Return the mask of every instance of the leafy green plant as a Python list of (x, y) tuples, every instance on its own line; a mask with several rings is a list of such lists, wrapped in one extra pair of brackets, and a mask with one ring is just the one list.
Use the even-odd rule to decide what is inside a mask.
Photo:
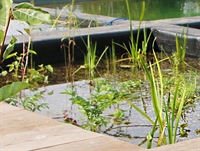
[(31, 96), (27, 97), (24, 97), (26, 98), (22, 101), (22, 105), (24, 108), (33, 112), (37, 110), (39, 110), (40, 112), (41, 108), (48, 108), (48, 104), (46, 103), (38, 103), (38, 100), (42, 99), (43, 95), (45, 92), (46, 91), (41, 91)]
[[(12, 9), (11, 8), (12, 1), (10, 1), (10, 3), (4, 6), (7, 7), (5, 8), (10, 7), (10, 11), (6, 14), (4, 13), (5, 16), (7, 16), (7, 20), (4, 21), (5, 30), (3, 31), (4, 33), (4, 38), (6, 37), (7, 31), (8, 25), (9, 27), (10, 19), (11, 15), (13, 15), (16, 20), (26, 22), (30, 27), (29, 29), (25, 28), (24, 31), (28, 34), (29, 38), (27, 48), (23, 47), (23, 51), (22, 52), (18, 57), (17, 52), (12, 53), (15, 44), (17, 40), (13, 35), (10, 43), (7, 47), (5, 51), (3, 51), (3, 49), (4, 41), (2, 44), (1, 51), (3, 56), (3, 60), (0, 61), (13, 57), (16, 57), (16, 59), (13, 63), (8, 65), (9, 69), (10, 72), (14, 70), (14, 77), (17, 82), (20, 76), (22, 81), (22, 82), (26, 80), (27, 82), (28, 77), (26, 74), (27, 70), (28, 71), (33, 78), (33, 73), (38, 73), (34, 68), (33, 70), (33, 66), (31, 63), (31, 69), (27, 69), (29, 60), (29, 54), (38, 54), (33, 50), (31, 50), (31, 45), (33, 38), (31, 35), (32, 30), (35, 30), (34, 26), (39, 25), (43, 23), (52, 24), (52, 22), (51, 17), (49, 13), (39, 8), (33, 6), (32, 4), (28, 3), (21, 3), (17, 5)], [(48, 69), (52, 70), (52, 68), (50, 69), (49, 64), (47, 69)], [(3, 0), (2, 3), (6, 4)], [(32, 71), (34, 70), (35, 72)], [(21, 73), (18, 72), (20, 71)]]
[(77, 94), (78, 93), (74, 90), (67, 90), (64, 92), (62, 92), (62, 94), (66, 94), (71, 96), (71, 100), (73, 105), (74, 104), (78, 105), (80, 110), (86, 117), (85, 121), (83, 121), (83, 127), (92, 131), (99, 131), (100, 126), (104, 126), (106, 127), (109, 123), (113, 123), (109, 119), (104, 113), (109, 108), (113, 107), (116, 109), (113, 114), (115, 119), (119, 120), (123, 118), (123, 112), (118, 106), (125, 98), (129, 98), (133, 96), (132, 95), (126, 91), (123, 91), (123, 88), (120, 88), (116, 89), (116, 85), (111, 82), (101, 79), (96, 79), (98, 80), (94, 80), (92, 84), (90, 84), (90, 97), (86, 98), (83, 97)]
[(19, 92), (24, 89), (28, 88), (30, 85), (28, 83), (24, 82), (14, 82), (11, 84), (7, 85), (0, 88), (0, 102), (5, 100), (10, 97), (11, 97)]
[[(34, 30), (34, 26), (39, 25), (43, 23), (50, 24), (52, 24), (52, 20), (50, 14), (40, 8), (36, 7), (29, 3), (22, 3), (18, 4), (13, 7), (12, 8), (13, 1), (11, 0), (3, 0), (1, 1), (0, 2), (0, 7), (1, 5), (0, 13), (2, 16), (2, 18), (0, 22), (0, 63), (1, 63), (6, 59), (8, 59), (12, 57), (16, 57), (16, 59), (12, 64), (8, 65), (10, 69), (10, 72), (14, 70), (14, 76), (16, 81), (18, 81), (18, 78), (21, 77), (21, 83), (19, 82), (13, 83), (12, 85), (4, 86), (1, 91), (3, 91), (1, 93), (5, 90), (9, 90), (12, 88), (16, 88), (16, 90), (13, 90), (13, 93), (5, 92), (3, 100), (7, 98), (12, 96), (21, 90), (25, 88), (27, 88), (25, 81), (24, 83), (25, 80), (30, 83), (35, 82), (35, 81), (39, 82), (41, 81), (41, 77), (46, 80), (46, 77), (42, 77), (41, 73), (39, 71), (44, 71), (42, 66), (41, 65), (40, 70), (36, 70), (32, 68), (33, 66), (31, 65), (31, 70), (27, 69), (28, 67), (29, 58), (29, 54), (36, 54), (36, 52), (32, 50), (31, 49), (31, 45), (33, 38), (31, 35), (32, 30)], [(13, 36), (8, 46), (4, 50), (4, 45), (7, 34), (8, 28), (10, 24), (11, 18), (13, 18), (16, 20), (25, 22), (31, 27), (28, 29), (24, 28), (24, 30), (28, 35), (29, 36), (28, 43), (26, 49), (24, 46), (23, 48), (22, 55), (21, 53), (18, 57), (17, 52), (13, 53), (15, 42), (16, 44), (17, 39)], [(27, 99), (26, 99), (23, 105), (26, 108), (28, 108), (35, 112), (35, 109), (39, 109), (41, 107), (45, 107), (45, 105), (39, 106), (35, 102), (36, 100), (29, 101), (29, 103), (27, 103)], [(51, 72), (53, 70), (51, 66), (47, 64), (46, 69)], [(11, 99), (6, 101), (10, 103), (15, 100)], [(0, 74), (5, 76), (6, 72), (4, 71)], [(21, 75), (19, 77), (19, 71), (21, 71)], [(27, 75), (27, 71), (29, 72), (29, 76)], [(38, 98), (35, 95), (34, 98)], [(17, 105), (16, 103), (13, 104)], [(29, 79), (28, 81), (26, 80)], [(20, 104), (19, 102), (18, 105)]]
[[(12, 51), (13, 51), (14, 45), (16, 41), (16, 37), (15, 39), (14, 36), (7, 48), (4, 51), (4, 46), (5, 40), (12, 15), (16, 20), (23, 21), (32, 26), (38, 25), (43, 23), (52, 24), (52, 20), (50, 14), (47, 12), (42, 10), (42, 9), (35, 7), (29, 3), (21, 3), (17, 5), (15, 5), (12, 9), (12, 4), (13, 4), (12, 0), (2, 0), (0, 3), (1, 7), (0, 12), (2, 16), (3, 19), (1, 19), (0, 26), (0, 63), (1, 63), (6, 59), (10, 58), (13, 55), (9, 56)], [(30, 49), (30, 44), (28, 44), (28, 53)], [(28, 41), (31, 42), (31, 40)]]

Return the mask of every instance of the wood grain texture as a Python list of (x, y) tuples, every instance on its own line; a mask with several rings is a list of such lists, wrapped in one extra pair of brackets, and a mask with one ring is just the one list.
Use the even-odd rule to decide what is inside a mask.
[(145, 150), (137, 146), (102, 134), (91, 132), (69, 124), (62, 123), (39, 114), (17, 108), (2, 102), (0, 105), (0, 128), (1, 126), (0, 133), (0, 150), (5, 151), (11, 151), (18, 150), (16, 151), (39, 150), (84, 150), (88, 151), (93, 150), (116, 150), (120, 149), (131, 150), (135, 148), (139, 151)]
[[(92, 132), (85, 130), (70, 124), (66, 124), (49, 118), (42, 115), (14, 107), (3, 102), (1, 102), (0, 105), (0, 151), (25, 151), (29, 150), (46, 151), (104, 151), (146, 151), (148, 150), (137, 146), (106, 135)], [(148, 151), (200, 151), (200, 138), (190, 140), (186, 141), (151, 149)]]

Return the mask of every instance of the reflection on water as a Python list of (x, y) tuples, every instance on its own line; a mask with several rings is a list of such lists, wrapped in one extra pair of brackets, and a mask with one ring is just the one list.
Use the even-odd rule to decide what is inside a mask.
[[(179, 1), (171, 0), (145, 0), (146, 4), (146, 7), (144, 20), (153, 20), (171, 18), (175, 18), (193, 16), (200, 16), (200, 1), (198, 0), (177, 0)], [(75, 0), (75, 11), (92, 14), (109, 16), (114, 17), (123, 17), (127, 18), (128, 14), (127, 13), (127, 9), (125, 0), (111, 0), (107, 1), (103, 0), (104, 1), (96, 0), (85, 0), (83, 3), (83, 0)], [(138, 20), (140, 15), (142, 3), (142, 1), (136, 0), (129, 0), (129, 4), (131, 9), (132, 17), (133, 20)], [(46, 5), (44, 6), (50, 7), (54, 7), (58, 6), (61, 7), (67, 4), (68, 3), (69, 5), (69, 0), (66, 0), (65, 4), (63, 0), (62, 1), (62, 3), (58, 4), (60, 0), (56, 1), (51, 5)]]

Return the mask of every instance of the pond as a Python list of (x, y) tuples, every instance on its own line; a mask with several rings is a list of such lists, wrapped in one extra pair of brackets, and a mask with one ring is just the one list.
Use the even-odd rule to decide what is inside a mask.
[[(70, 100), (71, 96), (63, 94), (60, 93), (71, 89), (71, 83), (65, 83), (66, 79), (65, 74), (66, 67), (61, 64), (57, 65), (54, 65), (55, 73), (49, 76), (50, 84), (57, 84), (38, 89), (41, 91), (45, 90), (47, 92), (43, 97), (44, 101), (48, 103), (49, 109), (44, 109), (39, 112), (49, 117), (63, 121), (67, 119), (71, 119), (75, 120), (77, 125), (82, 125), (85, 118), (82, 113), (80, 109), (77, 105), (72, 105), (72, 102)], [(100, 132), (108, 135), (113, 136), (128, 142), (146, 147), (146, 143), (145, 141), (146, 137), (152, 128), (152, 124), (147, 120), (137, 111), (133, 108), (126, 102), (121, 102), (118, 108), (124, 111), (125, 115), (123, 121), (113, 125), (113, 126), (109, 124), (105, 127), (102, 126)], [(101, 74), (101, 79), (107, 79), (117, 85), (122, 81), (127, 82), (125, 90), (133, 90), (134, 99), (132, 99), (132, 103), (133, 103), (148, 114), (148, 116), (155, 120), (155, 116), (152, 105), (149, 83), (144, 81), (142, 82), (137, 79), (132, 80), (133, 76), (131, 69), (123, 66), (117, 65), (116, 74), (113, 74), (111, 70), (105, 69), (106, 64), (102, 63), (98, 68), (99, 74)], [(179, 131), (176, 133), (178, 134), (177, 141), (181, 141), (194, 138), (199, 137), (200, 114), (200, 107), (199, 109), (200, 101), (199, 97), (198, 95), (194, 102), (188, 105), (184, 110), (181, 120), (180, 124), (189, 124), (184, 128), (185, 136), (180, 136)], [(78, 95), (84, 98), (88, 98), (91, 96), (90, 85), (88, 80), (80, 80), (86, 78), (84, 69), (82, 69), (76, 75), (75, 73), (74, 79), (79, 81), (75, 82), (75, 88), (78, 93)], [(200, 65), (198, 65), (198, 59), (190, 58), (186, 58), (187, 63), (194, 66), (199, 72)], [(163, 76), (170, 75), (169, 64), (163, 62), (162, 65)], [(116, 108), (112, 108), (104, 111), (103, 116), (113, 118), (110, 116)], [(197, 83), (198, 91), (200, 91), (200, 82), (199, 84), (200, 77), (197, 75)], [(75, 71), (82, 63), (74, 65)], [(157, 139), (158, 135), (156, 132), (155, 139)], [(141, 78), (144, 74), (139, 73)], [(156, 142), (154, 142), (153, 146), (156, 147)], [(52, 92), (53, 92), (53, 95), (47, 95)], [(136, 83), (131, 83), (130, 80), (134, 82)], [(136, 87), (138, 83), (139, 88)]]
[[(180, 0), (176, 1), (172, 0), (145, 0), (146, 7), (145, 8), (145, 15), (144, 20), (154, 20), (172, 18), (176, 18), (194, 16), (199, 16), (200, 14), (200, 1), (198, 0)], [(126, 1), (124, 0), (110, 0), (108, 1), (104, 0), (75, 0), (75, 11), (84, 13), (100, 15), (109, 16), (117, 18), (122, 17), (127, 18), (128, 14), (127, 13)], [(53, 8), (58, 7), (62, 8), (65, 5), (70, 3), (72, 1), (66, 0), (52, 0), (44, 1), (35, 0), (35, 4), (40, 6)], [(142, 2), (143, 1), (137, 0), (129, 0), (129, 4), (131, 9), (132, 20), (138, 20), (141, 12)]]
[[(108, 79), (112, 82), (107, 88), (114, 86), (114, 91), (118, 96), (113, 98), (116, 102), (117, 97), (123, 93), (130, 91), (132, 96), (131, 102), (146, 113), (154, 121), (156, 116), (152, 106), (152, 100), (150, 90), (150, 82), (147, 82), (144, 74), (138, 74), (139, 77), (144, 77), (144, 81), (134, 78), (135, 73), (127, 63), (130, 59), (124, 64), (117, 65), (111, 69), (104, 59), (104, 65), (99, 67), (103, 67), (102, 72), (99, 69), (99, 72), (101, 79)], [(153, 127), (152, 123), (147, 122), (127, 101), (118, 103), (118, 106), (111, 106), (109, 110), (103, 110), (103, 114), (110, 119), (117, 123), (109, 125), (109, 124), (103, 127), (101, 124), (101, 130), (98, 132), (103, 132), (109, 135), (111, 135), (135, 144), (142, 144), (146, 137)], [(78, 125), (82, 125), (85, 117), (82, 114), (77, 105), (72, 105), (70, 100), (71, 96), (62, 94), (59, 94), (67, 89), (71, 89), (72, 85), (68, 83), (66, 84), (62, 84), (44, 87), (45, 88), (39, 88), (43, 93), (43, 90), (52, 95), (46, 95), (42, 96), (47, 103), (48, 103), (49, 109), (40, 111), (44, 114), (53, 118), (67, 121)], [(199, 74), (191, 71), (192, 77), (188, 73), (182, 77), (184, 77), (182, 82), (188, 84), (189, 92), (191, 92), (193, 96), (187, 100), (185, 98), (185, 105), (183, 111), (183, 115), (181, 115), (181, 121), (182, 127), (177, 128), (184, 132), (184, 136), (179, 135), (179, 131), (177, 131), (178, 134), (177, 141), (193, 138), (199, 136), (200, 115), (199, 114), (199, 84)], [(95, 83), (86, 80), (75, 83), (75, 89), (82, 98), (78, 97), (78, 102), (94, 95), (91, 91), (91, 86), (96, 88)], [(191, 5), (191, 9), (184, 7), (176, 10), (181, 10), (182, 14), (175, 17), (183, 17), (191, 15), (198, 15), (199, 11), (199, 3), (194, 1)], [(172, 90), (174, 90), (174, 80), (177, 76), (172, 71), (175, 67), (173, 69), (163, 68), (163, 76), (167, 75), (168, 77), (163, 78), (167, 84), (172, 85)], [(112, 14), (107, 15), (111, 16), (118, 13), (115, 13), (112, 7), (109, 9), (102, 4), (96, 5), (97, 2), (93, 6), (86, 5), (93, 2), (83, 2), (87, 8), (94, 8), (94, 14), (98, 14), (98, 10), (105, 10), (101, 12), (106, 12), (106, 10), (111, 10)], [(55, 83), (51, 83), (49, 84), (58, 84), (55, 82), (61, 78), (65, 80), (59, 83), (65, 83), (68, 69), (62, 66), (54, 70), (60, 70), (60, 72), (54, 74)], [(141, 3), (134, 1), (130, 5), (137, 13), (132, 16), (137, 19), (140, 13), (140, 9)], [(160, 9), (154, 14), (149, 17), (144, 20), (151, 20), (155, 19), (154, 16), (159, 16), (163, 10), (160, 3), (156, 6)], [(115, 9), (126, 12), (126, 6), (124, 1), (115, 1), (112, 6), (116, 3), (121, 8)], [(154, 9), (156, 2), (155, 0), (151, 5), (150, 1), (146, 1), (146, 14), (151, 12), (149, 8)], [(118, 118), (112, 118), (116, 115), (111, 111), (121, 111), (124, 113), (117, 112), (118, 116), (123, 116), (123, 121), (118, 121)], [(84, 73), (89, 71), (84, 69), (82, 66), (83, 72), (79, 73), (86, 79), (89, 77)], [(81, 8), (80, 3), (77, 3), (75, 7), (77, 11), (84, 12)], [(85, 109), (92, 110), (95, 106), (95, 99), (93, 99), (91, 106)], [(197, 59), (190, 64), (198, 66), (198, 72), (199, 70), (199, 60)], [(123, 86), (124, 90), (118, 91), (121, 81), (125, 82)], [(172, 67), (171, 64), (167, 64), (166, 62), (159, 63), (168, 67)], [(172, 56), (172, 64), (176, 65), (176, 58)], [(171, 4), (169, 3), (168, 14), (172, 14), (170, 13)], [(53, 74), (49, 76), (50, 83), (52, 81)], [(184, 6), (186, 5), (188, 1), (182, 1)], [(4, 81), (8, 80), (9, 83), (11, 78), (7, 77)], [(93, 113), (98, 112), (98, 105)], [(160, 135), (155, 132), (155, 139)], [(109, 82), (107, 81), (101, 86), (103, 87)], [(171, 110), (167, 110), (167, 114), (171, 114)], [(188, 10), (196, 10), (193, 12), (189, 11), (183, 12), (188, 9)], [(94, 119), (94, 121), (101, 117), (101, 115)], [(102, 93), (100, 92), (97, 97), (101, 96)], [(155, 18), (160, 19), (166, 18), (162, 16), (161, 18)], [(145, 56), (139, 55), (142, 59)], [(156, 86), (160, 85), (159, 80)], [(197, 6), (197, 10), (192, 6)], [(115, 64), (112, 60), (110, 64)], [(32, 91), (29, 96), (33, 96)], [(164, 112), (167, 108), (162, 108)], [(127, 17), (122, 15), (118, 17)], [(168, 92), (168, 86), (165, 90)], [(168, 81), (169, 77), (173, 78)], [(55, 3), (52, 7), (56, 7)], [(158, 88), (158, 96), (160, 92)], [(161, 79), (161, 77), (156, 77), (156, 78)], [(196, 78), (192, 79), (194, 75)], [(182, 90), (183, 86), (179, 88)], [(104, 100), (100, 98), (99, 101)], [(142, 60), (138, 60), (138, 63)], [(77, 78), (76, 80), (81, 80)], [(29, 95), (29, 90), (27, 96)], [(177, 99), (176, 101), (181, 101)], [(113, 72), (109, 71), (113, 70)], [(76, 67), (80, 66), (81, 64)], [(170, 91), (169, 96), (170, 98)]]

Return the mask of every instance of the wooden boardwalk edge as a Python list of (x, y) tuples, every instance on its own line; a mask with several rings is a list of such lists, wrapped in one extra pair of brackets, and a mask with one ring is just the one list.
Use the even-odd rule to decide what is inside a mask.
[(88, 131), (75, 126), (70, 124), (66, 124), (36, 113), (30, 112), (10, 105), (3, 102), (0, 103), (0, 116), (1, 114), (0, 121), (0, 151), (13, 151), (15, 150), (20, 151), (25, 150), (23, 151), (32, 150), (53, 150), (57, 151), (62, 150), (72, 151), (81, 150), (88, 150), (86, 151), (95, 150), (123, 150), (128, 151), (134, 149), (138, 151), (143, 151), (144, 149), (137, 146), (117, 139), (112, 137), (101, 134)]
[[(70, 124), (66, 124), (36, 113), (30, 112), (10, 105), (2, 102), (0, 104), (0, 151), (25, 151), (29, 150), (48, 151), (104, 151), (102, 150), (111, 151), (147, 151), (147, 149), (143, 148), (137, 146), (106, 135), (92, 132), (85, 130)], [(190, 140), (186, 141), (151, 149), (149, 150), (156, 151), (200, 151), (200, 138)]]

